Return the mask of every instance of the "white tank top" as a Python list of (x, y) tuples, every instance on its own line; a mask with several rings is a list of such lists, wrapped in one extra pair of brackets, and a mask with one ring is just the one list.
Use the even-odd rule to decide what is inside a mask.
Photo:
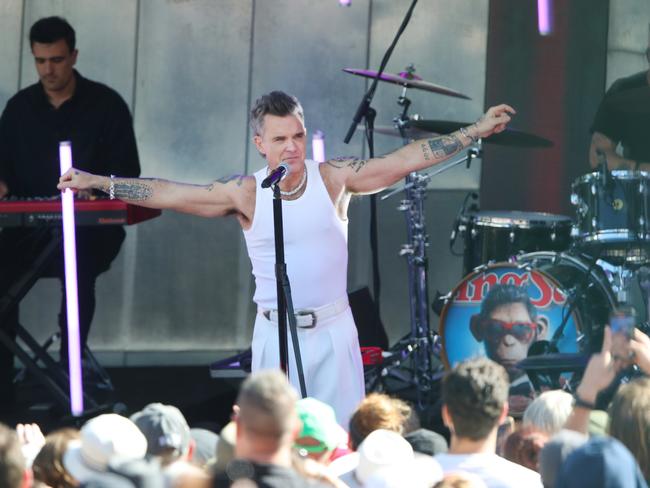
[[(291, 287), (294, 310), (316, 308), (333, 302), (347, 293), (347, 221), (342, 221), (338, 216), (320, 174), (319, 163), (306, 159), (307, 181), (305, 192), (296, 200), (282, 202), (285, 251), (285, 260)], [(261, 189), (260, 184), (267, 174), (266, 167), (256, 173), (256, 198), (253, 222), (249, 230), (243, 230), (256, 284), (254, 299), (259, 308), (268, 309), (277, 309), (272, 189)]]

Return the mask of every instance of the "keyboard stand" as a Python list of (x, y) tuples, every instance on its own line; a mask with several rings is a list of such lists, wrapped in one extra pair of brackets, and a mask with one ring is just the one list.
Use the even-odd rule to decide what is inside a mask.
[[(0, 340), (19, 360), (35, 379), (51, 393), (53, 398), (65, 411), (69, 411), (70, 405), (69, 380), (68, 372), (50, 356), (45, 347), (41, 346), (27, 330), (21, 324), (16, 324), (15, 331), (17, 336), (24, 344), (24, 348), (5, 331), (0, 327)], [(0, 324), (4, 321), (10, 310), (19, 304), (42, 275), (62, 243), (62, 234), (59, 229), (48, 227), (38, 229), (41, 238), (51, 236), (48, 242), (25, 271), (12, 285), (0, 299)], [(104, 408), (84, 391), (84, 410), (98, 411)], [(99, 375), (112, 393), (113, 388), (105, 371), (99, 367)], [(43, 364), (44, 368), (39, 367), (38, 360)], [(97, 363), (91, 355), (91, 362)]]

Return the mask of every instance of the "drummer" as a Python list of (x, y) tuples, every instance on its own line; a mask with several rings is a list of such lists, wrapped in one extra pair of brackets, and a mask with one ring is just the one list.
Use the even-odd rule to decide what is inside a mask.
[[(650, 171), (650, 144), (648, 144), (648, 133), (650, 129), (650, 70), (644, 71), (616, 80), (609, 89), (600, 104), (591, 129), (592, 137), (589, 155), (591, 166), (595, 168), (599, 163), (598, 150), (602, 151), (607, 161), (608, 169)], [(645, 52), (646, 60), (650, 63), (650, 32), (649, 41)], [(622, 149), (622, 155), (618, 154), (616, 149), (620, 142)]]

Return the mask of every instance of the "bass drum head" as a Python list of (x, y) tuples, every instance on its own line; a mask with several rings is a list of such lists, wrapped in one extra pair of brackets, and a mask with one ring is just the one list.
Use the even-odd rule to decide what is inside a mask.
[[(513, 396), (530, 398), (535, 394), (525, 372), (516, 367), (516, 363), (526, 358), (532, 345), (539, 341), (553, 341), (560, 353), (588, 352), (594, 345), (593, 334), (598, 334), (607, 319), (610, 308), (615, 302), (604, 275), (599, 277), (600, 268), (588, 264), (579, 257), (553, 252), (537, 252), (521, 255), (515, 263), (499, 263), (478, 268), (463, 279), (452, 292), (441, 313), (440, 328), (443, 364), (449, 368), (464, 360), (479, 356), (487, 356), (505, 367), (511, 380), (511, 408)], [(564, 322), (562, 333), (558, 332)]]

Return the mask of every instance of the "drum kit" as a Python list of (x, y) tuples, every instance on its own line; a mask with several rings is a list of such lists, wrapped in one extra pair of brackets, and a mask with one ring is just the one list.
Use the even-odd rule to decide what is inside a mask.
[[(603, 332), (611, 311), (623, 304), (630, 304), (636, 279), (645, 309), (650, 293), (650, 272), (645, 266), (650, 263), (650, 173), (638, 171), (608, 171), (606, 166), (576, 179), (572, 185), (571, 202), (575, 209), (575, 218), (538, 212), (479, 210), (476, 193), (467, 194), (451, 233), (450, 252), (463, 258), (464, 278), (447, 294), (435, 300), (433, 307), (440, 315), (439, 327), (435, 332), (429, 322), (429, 299), (427, 287), (427, 237), (424, 215), (426, 188), (431, 177), (451, 167), (479, 156), (481, 143), (537, 148), (551, 147), (553, 142), (534, 134), (508, 128), (503, 132), (480, 142), (462, 158), (435, 166), (429, 173), (411, 173), (403, 186), (383, 195), (382, 199), (404, 192), (397, 208), (405, 214), (408, 241), (400, 251), (408, 266), (411, 331), (388, 353), (384, 364), (367, 377), (368, 388), (400, 393), (399, 389), (415, 388), (414, 400), (421, 406), (430, 401), (434, 385), (447, 368), (462, 360), (478, 355), (487, 355), (505, 366), (511, 378), (511, 397), (519, 395), (530, 397), (533, 391), (546, 387), (571, 387), (573, 381), (567, 373), (583, 370), (589, 355), (601, 347)], [(470, 98), (454, 90), (427, 82), (416, 76), (410, 65), (404, 72), (397, 74), (382, 73), (380, 80), (403, 86), (397, 105), (403, 108), (392, 127), (375, 127), (376, 133), (403, 138), (404, 145), (414, 139), (453, 132), (469, 123), (438, 120), (424, 120), (407, 114), (411, 102), (406, 97), (406, 89), (413, 88), (460, 98)], [(374, 79), (376, 71), (345, 69), (348, 73)], [(505, 309), (516, 301), (529, 307), (515, 317), (516, 307)], [(494, 312), (500, 307), (507, 312), (505, 319)], [(538, 376), (533, 369), (549, 374)]]

